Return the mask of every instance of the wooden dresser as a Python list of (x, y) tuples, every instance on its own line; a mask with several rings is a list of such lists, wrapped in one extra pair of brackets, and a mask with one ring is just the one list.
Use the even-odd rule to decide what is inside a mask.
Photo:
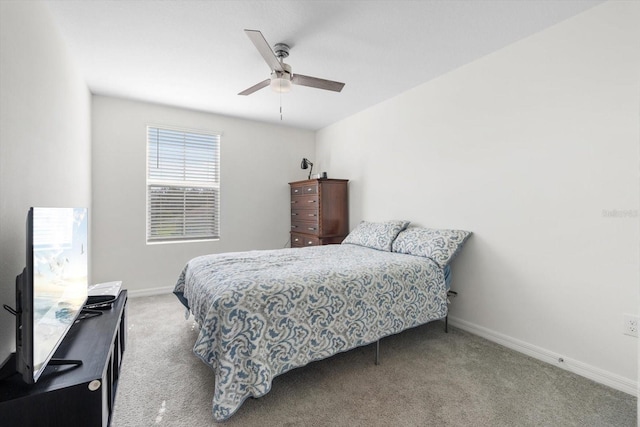
[(313, 179), (289, 183), (291, 194), (291, 247), (299, 247), (341, 243), (348, 233), (348, 195), (347, 188), (348, 180), (336, 179)]

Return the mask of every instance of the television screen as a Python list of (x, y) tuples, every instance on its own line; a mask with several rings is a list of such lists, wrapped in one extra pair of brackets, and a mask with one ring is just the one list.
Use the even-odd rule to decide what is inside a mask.
[(32, 208), (31, 242), (32, 246), (32, 308), (33, 382), (37, 380), (81, 310), (87, 298), (88, 280), (88, 221), (87, 208)]

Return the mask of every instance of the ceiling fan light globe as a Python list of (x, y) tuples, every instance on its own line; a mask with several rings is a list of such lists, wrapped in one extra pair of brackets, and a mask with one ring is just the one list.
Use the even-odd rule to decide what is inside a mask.
[(288, 72), (280, 72), (274, 71), (271, 75), (271, 79), (270, 86), (274, 92), (279, 93), (286, 93), (290, 91), (292, 85), (291, 78), (291, 74)]
[(270, 84), (270, 86), (274, 92), (279, 93), (286, 93), (290, 91), (292, 86), (291, 81), (284, 78), (272, 78)]

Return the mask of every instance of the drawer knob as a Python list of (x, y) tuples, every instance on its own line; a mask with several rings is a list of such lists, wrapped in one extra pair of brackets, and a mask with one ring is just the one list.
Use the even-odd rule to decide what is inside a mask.
[(317, 201), (315, 200), (310, 200), (307, 202), (311, 203), (315, 203)]
[(317, 229), (313, 227), (308, 227), (308, 230), (314, 231)]

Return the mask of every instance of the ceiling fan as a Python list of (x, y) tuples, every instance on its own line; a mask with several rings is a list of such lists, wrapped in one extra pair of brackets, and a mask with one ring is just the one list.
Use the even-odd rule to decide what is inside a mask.
[(291, 88), (292, 84), (305, 86), (337, 92), (341, 91), (345, 84), (329, 80), (292, 73), (291, 66), (282, 61), (289, 56), (289, 46), (283, 43), (276, 44), (273, 51), (260, 31), (244, 29), (245, 32), (264, 59), (271, 70), (271, 77), (239, 93), (239, 95), (249, 95), (267, 86), (271, 86), (274, 91), (281, 93), (288, 92)]

